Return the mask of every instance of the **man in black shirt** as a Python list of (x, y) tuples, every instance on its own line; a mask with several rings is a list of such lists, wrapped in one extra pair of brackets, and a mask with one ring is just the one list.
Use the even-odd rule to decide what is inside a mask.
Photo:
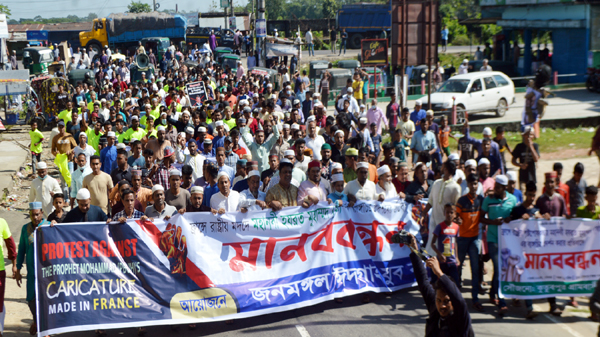
[(346, 53), (346, 44), (348, 36), (348, 34), (345, 30), (345, 28), (342, 28), (342, 32), (340, 34), (341, 42), (340, 46), (339, 55), (337, 56), (341, 55), (342, 49), (343, 47), (344, 53), (345, 55)]
[(536, 164), (540, 157), (539, 147), (538, 144), (533, 142), (533, 133), (531, 127), (527, 126), (522, 134), (522, 142), (516, 145), (512, 153), (512, 164), (519, 167), (519, 185), (521, 190), (530, 181), (536, 183)]
[(53, 201), (54, 211), (48, 216), (47, 220), (50, 222), (54, 221), (57, 223), (62, 223), (64, 220), (67, 214), (68, 213), (63, 210), (64, 202), (65, 204), (64, 195), (61, 193), (57, 193), (53, 195)]
[(329, 31), (330, 36), (330, 40), (331, 50), (334, 55), (336, 52), (337, 36), (337, 32), (335, 28), (336, 27), (331, 27)]
[(450, 278), (442, 272), (438, 260), (434, 257), (427, 260), (426, 264), (438, 278), (434, 286), (429, 282), (426, 270), (420, 258), (416, 255), (414, 251), (418, 251), (417, 241), (413, 235), (409, 234), (411, 238), (411, 242), (410, 246), (412, 251), (410, 256), (419, 290), (423, 297), (430, 317), (426, 320), (425, 337), (443, 336), (468, 337), (474, 336), (470, 315), (468, 311), (466, 302), (462, 296), (460, 291)]

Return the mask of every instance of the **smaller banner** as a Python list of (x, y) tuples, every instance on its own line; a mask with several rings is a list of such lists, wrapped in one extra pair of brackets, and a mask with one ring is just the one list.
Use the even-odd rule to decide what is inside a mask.
[(207, 91), (204, 82), (195, 82), (186, 84), (187, 92), (190, 98), (191, 104), (192, 106), (196, 106), (198, 107), (202, 106), (203, 102), (207, 100)]
[(267, 57), (286, 56), (299, 55), (299, 45), (285, 44), (266, 43)]
[(266, 23), (266, 19), (256, 19), (256, 37), (259, 38), (266, 37), (267, 35)]
[(500, 282), (500, 291), (505, 297), (510, 298), (532, 299), (559, 296), (590, 296), (593, 292), (597, 281), (600, 277), (600, 221), (583, 219), (571, 220), (556, 218), (549, 221), (543, 220), (517, 220), (507, 224), (503, 224), (499, 230), (499, 264), (501, 269)]
[(368, 65), (388, 65), (388, 41), (385, 39), (367, 39), (365, 40), (361, 40), (361, 60), (363, 66)]

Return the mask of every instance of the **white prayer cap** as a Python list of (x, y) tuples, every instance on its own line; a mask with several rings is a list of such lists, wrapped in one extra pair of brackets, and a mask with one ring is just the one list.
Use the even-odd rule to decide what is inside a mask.
[(179, 132), (178, 135), (183, 137), (184, 139), (185, 137), (185, 132)]
[(523, 128), (522, 135), (524, 135), (532, 130), (531, 126), (527, 125), (529, 126), (526, 126)]
[(507, 171), (506, 175), (508, 179), (508, 181), (517, 181), (517, 175), (516, 171)]
[(267, 83), (267, 88), (272, 88), (272, 84), (270, 82), (268, 85)]
[(152, 187), (152, 194), (153, 194), (157, 191), (164, 191), (164, 187), (161, 185), (157, 184)]
[(145, 104), (145, 108), (152, 108), (151, 104)]
[(359, 123), (362, 124), (366, 124), (368, 123), (368, 119), (366, 117), (362, 117), (359, 119)]
[(451, 153), (449, 157), (448, 155), (448, 160), (455, 161), (455, 160), (459, 160), (460, 159), (458, 155), (459, 154), (453, 153), (452, 154)]
[(341, 173), (337, 173), (339, 174), (333, 174), (331, 179), (333, 184), (334, 183), (340, 181), (344, 181), (343, 174)]
[(259, 94), (258, 93), (254, 93), (253, 96), (253, 98), (259, 98)]
[(367, 107), (363, 104), (360, 104), (360, 108), (365, 108)]
[(122, 149), (126, 149), (126, 145), (124, 143), (120, 143), (116, 145), (117, 150)]
[(190, 115), (189, 111), (186, 110), (182, 112), (182, 115), (185, 115), (190, 116)]
[(489, 166), (490, 162), (487, 158), (484, 157), (479, 160), (478, 165), (479, 166), (487, 164), (488, 164)]
[(492, 135), (492, 131), (490, 127), (485, 127), (482, 132), (483, 136), (490, 136)]
[(215, 124), (216, 127), (223, 126), (223, 121), (219, 120), (220, 121), (216, 121)]
[(239, 105), (242, 106), (249, 105), (249, 104), (248, 100), (244, 99), (242, 99), (241, 101), (240, 99)]
[(311, 122), (316, 120), (316, 119), (314, 115), (309, 116), (306, 120), (308, 122), (306, 123)]
[(352, 93), (353, 92), (353, 88), (349, 87), (347, 90), (348, 93)]
[(421, 106), (422, 105), (422, 101), (420, 100), (416, 100), (415, 102), (415, 106)]
[(207, 132), (206, 128), (202, 126), (198, 128), (198, 132), (205, 133)]
[(388, 165), (383, 165), (377, 169), (377, 175), (380, 176), (386, 173), (390, 173), (391, 171)]
[(156, 130), (160, 132), (161, 131), (165, 131), (165, 127), (161, 125), (159, 125)]
[(204, 190), (203, 187), (199, 186), (193, 186), (191, 189), (191, 194), (197, 193), (202, 194), (203, 194)]
[(107, 137), (114, 137), (112, 138), (116, 137), (116, 135), (114, 131), (110, 131), (107, 133)]
[(295, 156), (295, 154), (294, 150), (287, 150), (285, 151), (284, 152), (284, 157), (291, 156)]
[(343, 168), (342, 164), (338, 162), (334, 162), (333, 164), (332, 162), (332, 170), (335, 169), (343, 169)]
[(139, 117), (135, 115), (131, 117), (132, 122), (134, 120), (139, 120)]
[(434, 111), (430, 109), (431, 110), (427, 110), (426, 113), (427, 116), (432, 116), (434, 115)]
[(176, 169), (173, 169), (169, 171), (169, 175), (170, 177), (173, 176), (180, 176), (181, 178), (181, 174), (182, 175), (180, 171)]
[(463, 59), (463, 62), (461, 63), (467, 63), (470, 61), (467, 59)]
[(466, 167), (464, 168), (469, 167), (477, 167), (477, 163), (474, 159), (470, 159), (466, 161), (464, 165)]
[(38, 162), (37, 165), (37, 169), (47, 169), (47, 164), (44, 162)]
[(91, 198), (91, 196), (89, 190), (85, 188), (80, 188), (76, 195), (76, 199), (79, 200), (86, 200)]
[(249, 178), (253, 176), (258, 176), (260, 179), (260, 174), (258, 170), (251, 170), (248, 175), (248, 179)]
[(228, 178), (229, 180), (229, 175), (224, 171), (220, 171), (222, 172), (219, 172), (217, 177), (217, 181), (219, 181), (222, 176), (223, 178), (223, 176)]
[(293, 125), (292, 123), (291, 129), (294, 130), (300, 130), (300, 128), (298, 124), (294, 123)]
[(193, 134), (194, 133), (194, 129), (191, 127), (186, 127), (185, 132), (189, 134)]
[(287, 124), (283, 124), (283, 129), (289, 129), (290, 127), (290, 125), (286, 123)]
[(366, 162), (359, 162), (357, 165), (357, 170), (363, 168), (367, 169), (369, 168), (369, 164)]
[(345, 134), (343, 130), (339, 130), (339, 128), (334, 134), (335, 137), (338, 133), (341, 133), (342, 134), (342, 138)]
[(505, 186), (508, 185), (508, 180), (507, 176), (503, 175), (499, 175), (495, 177), (495, 182)]

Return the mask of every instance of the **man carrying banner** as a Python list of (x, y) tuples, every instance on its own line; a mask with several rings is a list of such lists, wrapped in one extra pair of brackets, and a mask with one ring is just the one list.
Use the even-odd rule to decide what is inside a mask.
[(241, 212), (245, 213), (249, 211), (254, 211), (261, 210), (267, 208), (265, 201), (266, 193), (259, 190), (260, 182), (260, 173), (256, 170), (252, 170), (248, 175), (247, 179), (249, 188), (245, 190), (240, 193), (240, 199), (238, 207)]
[(27, 280), (26, 285), (27, 293), (26, 300), (33, 317), (33, 322), (30, 327), (29, 332), (31, 335), (35, 335), (37, 331), (36, 298), (35, 289), (35, 255), (34, 238), (35, 230), (39, 225), (43, 225), (44, 222), (41, 202), (29, 202), (29, 213), (31, 222), (23, 225), (20, 238), (17, 257), (16, 264), (13, 264), (13, 274), (18, 286), (21, 287), (22, 279), (20, 272), (25, 261), (27, 270)]
[(229, 175), (224, 171), (223, 171), (218, 174), (217, 178), (217, 182), (219, 189), (219, 193), (212, 195), (210, 200), (211, 212), (214, 214), (223, 214), (227, 212), (235, 212), (238, 208), (239, 203), (240, 199), (240, 195), (237, 191), (231, 190)]
[(321, 165), (320, 161), (315, 159), (308, 164), (308, 179), (302, 182), (299, 187), (297, 199), (298, 204), (301, 204), (303, 208), (308, 208), (314, 204), (315, 206), (318, 202), (327, 200), (327, 192), (321, 183)]
[(154, 204), (147, 207), (144, 213), (146, 217), (142, 217), (142, 220), (151, 220), (155, 218), (167, 220), (172, 216), (177, 213), (177, 209), (173, 206), (166, 204), (165, 199), (164, 187), (158, 184), (153, 186), (152, 191), (152, 195)]
[(265, 199), (267, 206), (275, 211), (279, 211), (284, 207), (297, 206), (297, 202), (298, 188), (291, 184), (292, 180), (292, 175), (293, 165), (291, 161), (287, 159), (283, 159), (279, 165), (279, 176), (280, 178), (278, 183), (268, 190)]
[(121, 192), (121, 200), (123, 204), (123, 210), (115, 214), (112, 219), (108, 219), (106, 223), (114, 222), (118, 222), (122, 224), (126, 223), (128, 219), (141, 219), (145, 214), (139, 211), (134, 207), (136, 199), (135, 198), (135, 193), (130, 189), (126, 189)]
[(367, 179), (368, 175), (368, 163), (364, 162), (359, 162), (356, 167), (357, 167), (357, 178), (347, 183), (344, 189), (343, 193), (348, 196), (349, 203), (349, 207), (353, 207), (355, 202), (359, 200), (376, 200), (383, 201), (385, 197), (382, 195), (376, 195), (376, 186), (372, 181)]
[(66, 216), (62, 223), (72, 223), (93, 222), (100, 221), (105, 222), (108, 218), (106, 214), (100, 207), (91, 204), (91, 194), (87, 188), (81, 188), (78, 192), (76, 196), (77, 202), (77, 207), (72, 209)]
[(190, 194), (191, 192), (190, 202), (185, 209), (181, 209), (178, 211), (180, 214), (184, 214), (186, 212), (201, 212), (203, 211), (202, 207), (204, 188), (199, 186), (193, 186), (191, 189)]

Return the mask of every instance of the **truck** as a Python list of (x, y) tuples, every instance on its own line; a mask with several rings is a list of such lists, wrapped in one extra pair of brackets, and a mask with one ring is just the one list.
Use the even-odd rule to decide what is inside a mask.
[(348, 34), (347, 47), (350, 49), (361, 49), (360, 41), (363, 39), (374, 38), (379, 38), (384, 28), (389, 39), (392, 23), (392, 9), (390, 0), (390, 4), (360, 4), (344, 5), (338, 10), (336, 18), (338, 30), (345, 29)]
[(137, 47), (139, 41), (147, 37), (164, 37), (169, 39), (174, 42), (178, 42), (185, 41), (187, 22), (186, 18), (180, 15), (174, 15), (158, 12), (153, 12), (149, 13), (120, 13), (112, 14), (105, 18), (98, 18), (93, 20), (92, 26), (92, 30), (78, 33), (81, 46), (100, 54), (103, 47), (108, 45), (112, 48), (120, 48), (124, 50)]

